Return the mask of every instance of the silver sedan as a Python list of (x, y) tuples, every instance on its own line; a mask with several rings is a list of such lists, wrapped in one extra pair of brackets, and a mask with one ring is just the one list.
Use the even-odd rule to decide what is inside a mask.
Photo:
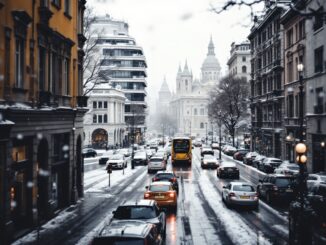
[(225, 186), (223, 186), (222, 197), (222, 201), (226, 203), (227, 206), (233, 205), (246, 206), (250, 206), (256, 209), (258, 209), (258, 205), (259, 201), (257, 193), (254, 188), (250, 183), (240, 182), (231, 182)]

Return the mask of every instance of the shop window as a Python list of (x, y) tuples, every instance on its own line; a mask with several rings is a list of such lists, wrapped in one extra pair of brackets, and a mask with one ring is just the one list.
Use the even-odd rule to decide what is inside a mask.
[(19, 162), (24, 161), (27, 159), (26, 154), (26, 146), (24, 145), (20, 146), (17, 146), (12, 148), (12, 158), (15, 162)]
[(99, 101), (98, 104), (98, 108), (102, 108), (102, 101)]
[(200, 124), (200, 128), (203, 129), (204, 127), (204, 123), (202, 121)]
[(315, 15), (314, 18), (314, 26), (313, 24), (314, 31), (318, 30), (318, 29), (322, 28), (324, 19), (323, 16), (323, 8), (321, 8), (317, 10)]

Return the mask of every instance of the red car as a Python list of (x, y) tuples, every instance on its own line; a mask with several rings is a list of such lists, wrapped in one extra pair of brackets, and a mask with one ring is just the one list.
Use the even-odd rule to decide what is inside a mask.
[(243, 161), (244, 156), (250, 151), (247, 150), (239, 150), (235, 152), (233, 156), (234, 159), (236, 160)]

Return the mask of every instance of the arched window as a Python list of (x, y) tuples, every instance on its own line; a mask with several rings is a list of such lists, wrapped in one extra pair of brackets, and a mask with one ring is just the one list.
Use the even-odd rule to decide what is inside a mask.
[(200, 111), (200, 115), (204, 115), (204, 108), (201, 108)]
[(247, 70), (246, 66), (242, 66), (242, 73), (246, 73), (247, 71)]
[(202, 121), (200, 124), (200, 128), (203, 129), (204, 127), (204, 123)]

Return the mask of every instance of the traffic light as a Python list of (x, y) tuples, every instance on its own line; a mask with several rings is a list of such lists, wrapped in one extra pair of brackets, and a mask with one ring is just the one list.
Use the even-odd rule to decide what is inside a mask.
[(106, 168), (108, 174), (111, 174), (112, 172), (112, 167), (109, 163)]

